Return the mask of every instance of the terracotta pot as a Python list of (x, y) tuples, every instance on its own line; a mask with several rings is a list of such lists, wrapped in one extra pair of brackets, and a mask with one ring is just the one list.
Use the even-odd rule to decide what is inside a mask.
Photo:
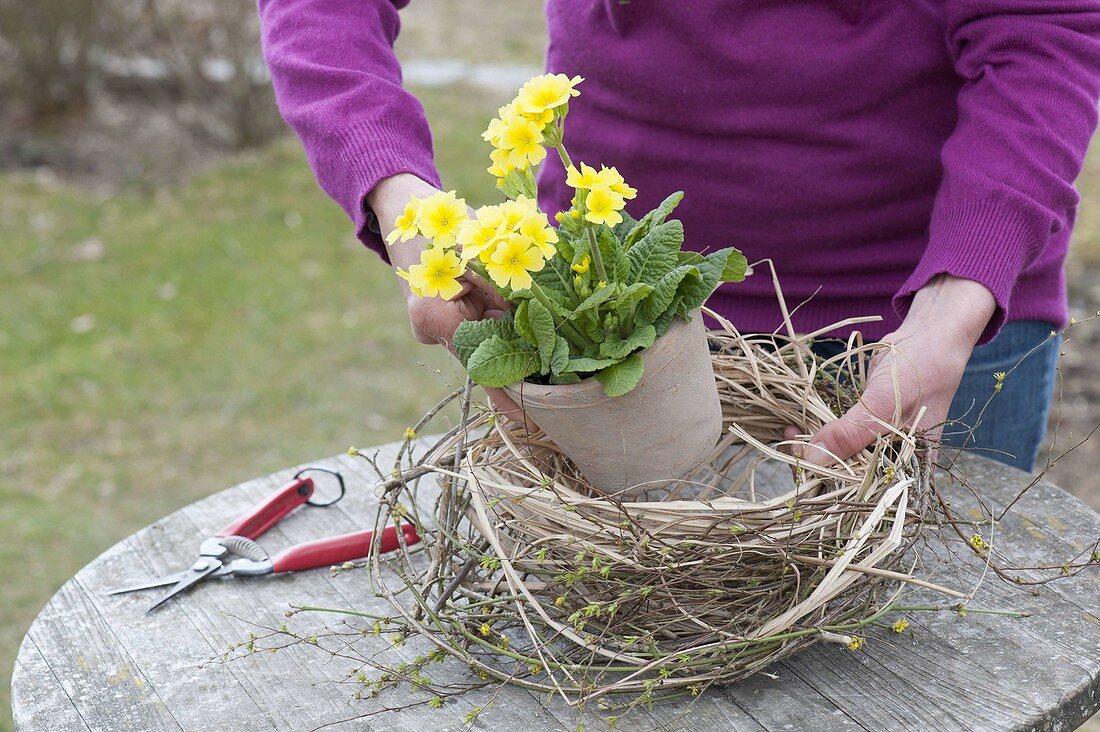
[(652, 489), (664, 487), (699, 466), (711, 454), (722, 433), (722, 413), (702, 316), (697, 310), (689, 322), (678, 318), (654, 344), (640, 353), (646, 369), (639, 385), (625, 395), (612, 398), (604, 394), (603, 385), (593, 378), (571, 385), (542, 385), (520, 382), (505, 389), (531, 419), (569, 456), (592, 486), (604, 494), (633, 499)]

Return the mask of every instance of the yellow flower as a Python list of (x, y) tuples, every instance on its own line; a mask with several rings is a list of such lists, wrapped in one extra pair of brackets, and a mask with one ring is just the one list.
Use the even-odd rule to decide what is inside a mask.
[(600, 173), (590, 166), (582, 162), (579, 171), (576, 167), (570, 166), (567, 170), (567, 175), (566, 184), (576, 189), (590, 189), (594, 186), (600, 184)]
[(578, 274), (584, 274), (588, 272), (590, 267), (590, 256), (585, 254), (579, 263), (571, 265), (571, 269)]
[(482, 133), (482, 138), (493, 145), (499, 147), (501, 134), (505, 121), (518, 115), (514, 101), (498, 109), (498, 117), (491, 120), (486, 130)]
[(623, 197), (604, 186), (597, 186), (590, 190), (585, 200), (587, 211), (584, 219), (596, 224), (605, 224), (609, 226), (615, 226), (623, 220), (620, 212), (625, 204)]
[(610, 190), (628, 200), (635, 199), (638, 190), (626, 184), (623, 178), (616, 168), (612, 167), (601, 166), (601, 170), (595, 174), (599, 184), (608, 186)]
[(509, 287), (513, 290), (522, 290), (530, 288), (532, 281), (530, 272), (541, 270), (545, 263), (540, 251), (530, 238), (515, 234), (511, 234), (501, 240), (496, 246), (487, 265), (487, 271), (493, 281), (500, 287)]
[(417, 434), (415, 430), (411, 427), (406, 427), (404, 431), (404, 438), (407, 440), (412, 440), (416, 438)]
[(462, 285), (456, 279), (463, 274), (464, 269), (456, 253), (452, 250), (439, 247), (432, 247), (421, 252), (421, 262), (410, 267), (408, 273), (398, 270), (398, 274), (408, 281), (413, 292), (420, 297), (431, 297), (438, 296), (446, 300), (453, 299), (462, 289)]
[(431, 239), (436, 246), (448, 247), (453, 245), (458, 229), (467, 217), (467, 209), (464, 199), (457, 199), (454, 191), (436, 193), (420, 202), (418, 224), (421, 234)]
[(499, 147), (508, 151), (507, 162), (515, 168), (522, 169), (529, 165), (536, 165), (542, 161), (546, 153), (542, 146), (543, 136), (538, 124), (521, 116), (516, 116), (505, 121), (500, 134)]
[(847, 645), (848, 650), (853, 651), (858, 651), (862, 647), (864, 643), (863, 639), (857, 636), (851, 636), (849, 641)]
[(409, 288), (414, 295), (419, 298), (422, 298), (426, 296), (421, 288), (416, 285), (412, 280), (412, 275), (408, 271), (398, 268), (396, 270), (396, 274), (408, 282)]
[(899, 619), (891, 626), (893, 631), (898, 634), (902, 633), (909, 628), (910, 624), (908, 620), (903, 619)]
[(539, 249), (543, 257), (547, 259), (555, 255), (556, 249), (553, 245), (559, 240), (555, 229), (550, 226), (544, 213), (536, 211), (524, 217), (519, 226), (519, 233), (531, 239)]
[(554, 109), (568, 102), (571, 97), (579, 96), (579, 92), (574, 87), (583, 81), (583, 77), (575, 76), (571, 78), (563, 74), (544, 74), (531, 79), (522, 86), (515, 100), (516, 107), (522, 114), (537, 114)]
[(403, 212), (394, 222), (394, 228), (386, 238), (387, 244), (392, 244), (399, 240), (405, 242), (418, 234), (418, 213), (421, 201), (413, 195)]
[(506, 201), (498, 206), (502, 216), (502, 227), (509, 231), (517, 231), (524, 220), (539, 213), (536, 201), (521, 194), (514, 200)]
[(457, 233), (457, 243), (461, 250), (461, 257), (464, 262), (480, 257), (482, 261), (487, 261), (499, 234), (498, 225), (493, 222), (493, 211), (487, 210), (495, 207), (484, 207), (476, 212), (476, 218), (465, 220)]
[(488, 623), (483, 623), (480, 628), (480, 632), (482, 636), (489, 636), (491, 632), (491, 629)]
[(492, 175), (498, 178), (503, 178), (509, 174), (515, 168), (509, 162), (509, 158), (508, 151), (500, 148), (494, 148), (490, 154), (492, 165), (486, 170)]

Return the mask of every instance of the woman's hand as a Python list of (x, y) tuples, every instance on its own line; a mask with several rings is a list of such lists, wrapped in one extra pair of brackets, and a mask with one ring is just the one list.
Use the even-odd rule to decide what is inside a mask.
[[(449, 301), (438, 298), (420, 298), (413, 294), (405, 280), (398, 277), (399, 284), (405, 296), (413, 334), (420, 343), (443, 345), (453, 352), (453, 337), (458, 326), (462, 321), (504, 317), (510, 306), (491, 285), (476, 278), (463, 275), (460, 279), (463, 285), (462, 291)], [(400, 174), (381, 181), (367, 197), (367, 202), (377, 217), (384, 238), (389, 233), (395, 220), (413, 195), (423, 198), (437, 192), (433, 186), (410, 174)], [(388, 251), (392, 267), (406, 270), (413, 264), (419, 263), (420, 252), (430, 244), (421, 236), (389, 247)], [(486, 389), (495, 408), (509, 419), (522, 421), (522, 414), (519, 408), (502, 389)]]
[[(881, 340), (894, 346), (879, 353), (872, 361), (867, 383), (860, 401), (840, 418), (823, 426), (801, 450), (802, 457), (813, 464), (827, 465), (849, 458), (872, 443), (876, 437), (889, 431), (887, 425), (902, 427), (910, 426), (923, 406), (925, 411), (917, 427), (938, 439), (972, 351), (995, 309), (994, 298), (988, 289), (976, 282), (941, 274), (915, 294), (908, 316), (899, 328)], [(786, 430), (787, 439), (797, 439), (798, 429), (791, 427)]]

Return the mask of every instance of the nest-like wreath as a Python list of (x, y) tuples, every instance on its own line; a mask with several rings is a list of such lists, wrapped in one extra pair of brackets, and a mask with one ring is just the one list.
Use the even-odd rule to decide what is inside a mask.
[[(874, 347), (851, 337), (842, 353), (828, 360), (813, 355), (808, 337), (745, 336), (722, 320), (710, 336), (727, 432), (708, 463), (670, 490), (628, 503), (599, 495), (544, 435), (471, 409), (469, 385), (445, 400), (462, 399), (462, 420), (420, 457), (408, 442), (384, 491), (380, 523), (412, 519), (429, 540), (393, 555), (374, 556), (370, 569), (376, 588), (393, 601), (405, 633), (421, 635), (483, 676), (559, 694), (575, 705), (609, 693), (634, 693), (642, 702), (741, 678), (822, 639), (858, 645), (858, 629), (877, 620), (900, 581), (929, 586), (898, 563), (933, 509), (930, 450), (913, 431), (891, 431), (853, 458), (829, 469), (805, 464), (785, 449), (784, 429), (792, 424), (807, 435), (845, 411), (858, 398)], [(419, 478), (435, 475), (429, 491)]]

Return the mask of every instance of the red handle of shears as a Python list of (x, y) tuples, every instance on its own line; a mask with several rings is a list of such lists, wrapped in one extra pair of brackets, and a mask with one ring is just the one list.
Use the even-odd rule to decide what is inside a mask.
[[(274, 573), (305, 570), (336, 565), (368, 556), (371, 551), (375, 532), (367, 530), (311, 541), (288, 548), (272, 559)], [(383, 532), (380, 541), (380, 552), (385, 553), (396, 550), (400, 545), (396, 526), (389, 526)], [(421, 539), (411, 524), (402, 524), (401, 529), (406, 545), (413, 545), (419, 543)]]
[(309, 478), (296, 478), (291, 483), (267, 500), (257, 505), (250, 511), (234, 521), (217, 533), (215, 537), (240, 536), (255, 540), (271, 528), (294, 509), (308, 501), (314, 492), (314, 481)]

